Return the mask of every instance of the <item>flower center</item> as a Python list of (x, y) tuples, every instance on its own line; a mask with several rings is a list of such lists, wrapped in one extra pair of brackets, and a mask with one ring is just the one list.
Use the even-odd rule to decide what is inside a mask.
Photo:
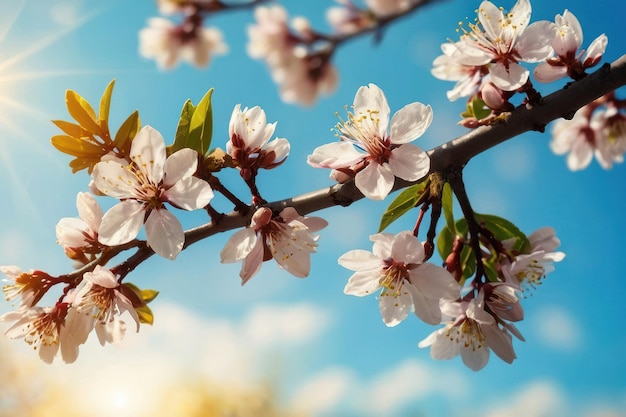
[(386, 129), (386, 126), (381, 127), (380, 111), (376, 109), (368, 109), (355, 114), (348, 112), (348, 120), (345, 121), (340, 118), (340, 122), (335, 127), (337, 134), (342, 140), (353, 142), (354, 145), (366, 151), (369, 155), (369, 160), (374, 160), (380, 164), (388, 161), (391, 154), (390, 141), (389, 137), (381, 137), (381, 129)]
[(409, 267), (403, 262), (397, 262), (390, 258), (383, 261), (385, 265), (383, 268), (384, 276), (380, 279), (379, 283), (383, 289), (381, 296), (388, 296), (397, 297), (401, 295), (402, 288), (404, 281), (408, 279), (409, 275)]

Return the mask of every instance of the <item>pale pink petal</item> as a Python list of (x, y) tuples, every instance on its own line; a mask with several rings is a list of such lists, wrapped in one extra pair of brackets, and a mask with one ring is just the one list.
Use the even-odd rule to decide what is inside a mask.
[(549, 83), (565, 77), (567, 76), (567, 72), (568, 68), (564, 65), (551, 65), (546, 62), (540, 64), (534, 69), (533, 74), (534, 78), (538, 81), (542, 83)]
[(418, 146), (410, 143), (408, 144), (404, 144), (392, 150), (389, 160), (389, 166), (393, 174), (398, 177), (408, 181), (415, 181), (422, 178), (428, 174), (430, 170), (430, 159), (427, 153)]
[(364, 159), (366, 155), (356, 150), (356, 148), (349, 142), (341, 141), (343, 142), (336, 142), (320, 146), (315, 149), (312, 154), (307, 157), (307, 163), (313, 167), (322, 168), (346, 168), (351, 166)]
[(586, 68), (595, 65), (602, 57), (606, 49), (608, 43), (608, 39), (606, 35), (602, 34), (595, 39), (588, 48), (583, 61), (583, 64)]
[(520, 65), (515, 63), (510, 63), (506, 66), (501, 63), (497, 63), (490, 66), (490, 74), (492, 82), (498, 87), (505, 91), (513, 91), (523, 86), (527, 81), (529, 74), (528, 70)]
[(386, 98), (382, 90), (376, 85), (371, 83), (367, 86), (361, 86), (357, 92), (353, 103), (354, 113), (357, 116), (361, 114), (367, 115), (371, 112), (374, 111), (378, 112), (377, 117), (379, 120), (378, 125), (380, 137), (384, 137), (386, 135), (386, 131), (389, 121), (390, 109)]
[(261, 266), (263, 262), (264, 248), (263, 242), (259, 239), (253, 247), (247, 256), (243, 259), (242, 266), (240, 272), (240, 276), (242, 279), (242, 285), (243, 285), (260, 270)]
[(92, 231), (97, 232), (103, 216), (102, 210), (96, 200), (90, 193), (80, 192), (77, 195), (77, 200), (76, 202), (79, 216), (88, 226)]
[(505, 19), (502, 10), (489, 1), (483, 1), (478, 8), (478, 18), (484, 30), (490, 39), (495, 39), (499, 38), (502, 31), (502, 23)]
[(172, 213), (165, 209), (152, 210), (145, 223), (145, 226), (148, 245), (159, 255), (169, 259), (175, 259), (182, 249), (184, 244), (185, 236), (181, 225), (178, 220)]
[(198, 152), (189, 148), (183, 148), (169, 156), (166, 161), (164, 167), (164, 180), (163, 185), (167, 188), (171, 187), (183, 178), (191, 177), (197, 171), (198, 157)]
[(105, 213), (102, 220), (99, 231), (98, 239), (101, 243), (111, 246), (123, 244), (133, 240), (137, 235), (143, 224), (145, 211), (143, 204), (133, 200), (124, 200), (114, 206)]
[(102, 193), (109, 196), (120, 199), (127, 198), (132, 198), (136, 196), (136, 189), (139, 185), (137, 177), (125, 166), (116, 161), (108, 160), (96, 164), (92, 173), (93, 182), (97, 189)]
[(413, 285), (409, 284), (405, 284), (402, 288), (407, 290), (411, 295), (414, 311), (417, 316), (423, 321), (428, 324), (439, 324), (442, 319), (441, 311), (439, 307), (439, 299), (427, 297)]
[(509, 10), (508, 16), (511, 18), (511, 22), (509, 26), (513, 28), (518, 28), (521, 32), (527, 27), (531, 17), (532, 8), (529, 0), (518, 0), (514, 6)]
[[(281, 236), (277, 238), (274, 234), (269, 234), (269, 245), (273, 256), (278, 265), (294, 276), (301, 278), (308, 276), (310, 269), (310, 253), (314, 251), (308, 243), (302, 239), (306, 236), (293, 237), (293, 235), (287, 237)], [(307, 237), (310, 234), (306, 233)]]
[(512, 363), (516, 356), (513, 348), (511, 336), (496, 325), (492, 326), (482, 326), (481, 328), (484, 333), (486, 338), (486, 342), (496, 355), (509, 364)]
[(369, 239), (374, 242), (373, 247), (373, 254), (380, 259), (386, 259), (391, 257), (391, 253), (395, 236), (390, 233), (379, 233), (370, 236)]
[(267, 153), (270, 152), (274, 152), (275, 156), (274, 163), (280, 162), (288, 156), (290, 151), (290, 144), (288, 140), (283, 138), (277, 138), (271, 141), (270, 141), (263, 147), (263, 151)]
[(85, 231), (87, 226), (83, 220), (76, 218), (61, 218), (56, 226), (56, 236), (59, 244), (64, 247), (78, 248), (86, 245)]
[(405, 319), (406, 319), (410, 311), (412, 305), (411, 294), (402, 285), (401, 294), (397, 296), (383, 293), (379, 296), (379, 309), (384, 323), (389, 327), (393, 327), (401, 323)]
[(83, 275), (84, 279), (88, 281), (101, 287), (108, 288), (117, 288), (119, 285), (114, 274), (110, 270), (97, 265), (92, 272), (87, 272)]
[(394, 237), (391, 249), (391, 258), (396, 262), (402, 262), (405, 264), (419, 264), (423, 262), (425, 255), (422, 243), (410, 232), (407, 231), (401, 232), (394, 236)]
[(172, 187), (167, 190), (164, 194), (168, 201), (177, 207), (187, 210), (195, 210), (205, 207), (211, 200), (215, 196), (209, 184), (205, 181), (196, 177), (186, 177), (179, 181)]
[(380, 260), (378, 260), (378, 267), (371, 269), (363, 269), (354, 273), (349, 279), (344, 289), (344, 294), (361, 297), (370, 295), (380, 289), (380, 279), (384, 277), (384, 275), (380, 266)]
[(529, 25), (526, 29), (518, 38), (515, 47), (516, 53), (520, 56), (520, 60), (524, 62), (533, 63), (545, 60), (553, 54), (553, 49), (551, 44), (556, 34), (556, 25), (548, 21), (539, 21)]
[(438, 299), (442, 298), (452, 300), (457, 299), (460, 295), (460, 289), (459, 285), (450, 273), (445, 269), (430, 263), (424, 263), (415, 268), (410, 270), (410, 282), (422, 293), (428, 297)]
[(370, 252), (364, 250), (356, 249), (357, 250), (352, 250), (344, 254), (338, 259), (338, 263), (345, 268), (355, 271), (372, 270), (381, 269), (382, 266), (381, 259)]
[(39, 347), (39, 357), (47, 364), (52, 364), (53, 361), (59, 349), (59, 343), (47, 344), (42, 343)]
[(460, 346), (460, 353), (464, 364), (474, 371), (477, 371), (483, 368), (488, 363), (489, 357), (489, 349), (485, 346), (480, 348), (476, 348), (471, 344), (467, 346)]
[(414, 102), (397, 111), (392, 118), (390, 130), (391, 144), (401, 144), (410, 142), (421, 136), (431, 124), (433, 117), (432, 107), (418, 102)]
[(160, 133), (149, 125), (142, 127), (135, 137), (132, 142), (130, 153), (131, 159), (146, 176), (148, 180), (154, 184), (159, 184), (163, 178), (164, 172), (164, 167), (166, 159), (166, 151), (164, 139)]
[(258, 239), (257, 234), (253, 229), (249, 228), (245, 228), (238, 231), (232, 235), (220, 253), (221, 263), (232, 263), (243, 259), (250, 254), (256, 244)]
[(580, 140), (580, 139), (572, 144), (571, 150), (567, 157), (567, 165), (570, 170), (574, 171), (581, 170), (585, 168), (592, 162), (593, 156), (594, 151), (592, 146), (585, 140)]
[(428, 338), (423, 342), (432, 342), (431, 347), (431, 358), (438, 360), (448, 360), (460, 354), (460, 344), (454, 340), (450, 340), (449, 336), (446, 334), (449, 327), (440, 329), (433, 333), (433, 337), (430, 341)]
[(356, 174), (355, 179), (355, 185), (364, 195), (364, 196), (373, 200), (383, 200), (389, 193), (393, 186), (395, 178), (388, 164), (384, 164), (382, 165), (375, 162), (370, 162), (370, 164)]

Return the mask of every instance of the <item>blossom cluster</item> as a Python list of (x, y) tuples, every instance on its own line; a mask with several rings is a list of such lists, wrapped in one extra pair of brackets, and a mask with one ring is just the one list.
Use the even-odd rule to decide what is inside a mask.
[[(137, 117), (131, 116), (112, 140), (108, 128), (108, 108), (113, 82), (106, 89), (101, 102), (101, 113), (98, 117), (86, 101), (74, 93), (69, 94), (68, 109), (79, 124), (55, 121), (67, 135), (59, 136), (55, 146), (77, 158), (70, 165), (90, 169), (90, 192), (79, 192), (76, 199), (79, 218), (63, 218), (56, 225), (57, 241), (77, 269), (72, 273), (55, 277), (39, 269), (24, 272), (17, 266), (0, 266), (9, 283), (3, 287), (7, 300), (18, 302), (16, 310), (1, 316), (0, 321), (14, 322), (5, 333), (9, 338), (23, 338), (37, 350), (44, 361), (51, 363), (59, 351), (65, 363), (76, 360), (79, 348), (87, 339), (91, 331), (95, 331), (101, 344), (118, 342), (125, 336), (127, 326), (123, 316), (130, 316), (139, 331), (140, 323), (152, 323), (152, 314), (147, 305), (158, 293), (153, 290), (142, 290), (123, 280), (134, 267), (125, 262), (113, 267), (106, 267), (107, 262), (122, 251), (138, 247), (137, 255), (153, 252), (167, 259), (174, 260), (186, 245), (186, 232), (171, 208), (189, 211), (203, 209), (217, 222), (220, 216), (210, 205), (215, 193), (210, 181), (242, 211), (254, 209), (250, 226), (234, 234), (222, 252), (222, 263), (243, 260), (241, 276), (244, 283), (258, 272), (263, 262), (274, 258), (281, 267), (297, 277), (307, 277), (310, 269), (310, 254), (316, 251), (318, 236), (313, 234), (327, 226), (322, 218), (300, 216), (293, 207), (286, 207), (277, 213), (266, 207), (254, 181), (260, 169), (274, 169), (287, 158), (291, 146), (285, 138), (271, 139), (277, 123), (267, 123), (265, 112), (260, 107), (244, 108), (239, 104), (234, 107), (229, 125), (229, 137), (224, 155), (222, 150), (207, 153), (210, 137), (197, 137), (199, 130), (176, 134), (183, 142), (167, 146), (162, 135), (149, 125), (139, 128)], [(250, 189), (253, 205), (243, 203), (221, 185), (213, 173), (227, 167), (237, 169)], [(210, 91), (194, 109), (191, 122), (181, 117), (181, 126), (211, 123)], [(63, 293), (53, 306), (43, 307), (36, 305), (53, 286), (63, 286)], [(110, 197), (119, 201), (104, 212), (97, 200), (98, 197)], [(83, 144), (87, 138), (102, 145), (86, 153)], [(138, 239), (142, 228), (145, 233), (145, 242)], [(87, 135), (85, 140), (76, 136)]]
[(378, 293), (378, 303), (383, 322), (388, 326), (396, 326), (406, 319), (411, 311), (427, 324), (443, 324), (442, 328), (436, 330), (418, 344), (420, 348), (430, 347), (433, 359), (450, 359), (460, 354), (465, 365), (474, 370), (480, 370), (487, 364), (491, 351), (508, 364), (516, 358), (512, 342), (512, 335), (523, 341), (523, 337), (513, 323), (523, 319), (524, 313), (520, 301), (522, 294), (530, 288), (536, 287), (548, 273), (554, 271), (553, 263), (563, 260), (565, 254), (554, 250), (561, 244), (551, 228), (543, 228), (528, 236), (530, 244), (526, 251), (520, 252), (505, 248), (507, 242), (500, 242), (502, 246), (496, 263), (497, 275), (487, 280), (464, 281), (462, 275), (450, 273), (455, 269), (451, 263), (444, 269), (426, 261), (424, 246), (410, 231), (404, 231), (396, 234), (380, 233), (369, 237), (374, 242), (372, 252), (361, 250), (352, 250), (339, 258), (339, 264), (355, 272), (350, 278), (344, 290), (347, 295), (364, 296)]
[[(532, 10), (530, 0), (518, 0), (508, 13), (488, 1), (483, 1), (477, 11), (477, 23), (468, 23), (468, 28), (460, 27), (461, 35), (458, 41), (444, 43), (441, 47), (443, 54), (434, 59), (432, 73), (436, 78), (456, 82), (454, 88), (446, 93), (450, 101), (463, 97), (477, 97), (490, 109), (496, 113), (510, 111), (513, 107), (509, 100), (515, 92), (533, 93), (529, 69), (522, 63), (541, 63), (533, 70), (534, 77), (541, 82), (550, 82), (566, 76), (579, 79), (586, 75), (584, 70), (597, 64), (604, 53), (608, 41), (604, 34), (593, 41), (585, 55), (579, 51), (583, 39), (581, 27), (574, 14), (566, 10), (563, 15), (557, 15), (554, 22), (540, 21), (529, 24)], [(464, 120), (465, 125), (474, 126), (477, 120)]]

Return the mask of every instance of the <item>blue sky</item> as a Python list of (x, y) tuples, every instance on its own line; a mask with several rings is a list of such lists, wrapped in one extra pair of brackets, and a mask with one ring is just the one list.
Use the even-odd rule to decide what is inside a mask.
[[(478, 374), (464, 367), (459, 358), (438, 363), (416, 344), (433, 330), (413, 316), (394, 329), (382, 324), (375, 298), (348, 297), (342, 291), (351, 272), (337, 265), (337, 257), (354, 248), (372, 249), (367, 236), (377, 231), (379, 218), (389, 202), (361, 201), (349, 208), (332, 208), (316, 213), (331, 223), (321, 234), (319, 251), (312, 256), (311, 276), (300, 281), (269, 262), (245, 287), (240, 287), (239, 265), (220, 265), (219, 253), (230, 233), (193, 245), (173, 262), (153, 257), (128, 278), (139, 286), (155, 288), (162, 292), (152, 305), (156, 318), (154, 327), (145, 326), (121, 345), (102, 348), (91, 339), (74, 365), (34, 363), (38, 371), (66, 382), (85, 381), (71, 389), (104, 414), (131, 415), (147, 408), (148, 398), (168, 377), (197, 374), (236, 385), (277, 379), (281, 401), (317, 416), (532, 416), (617, 417), (626, 414), (626, 336), (622, 308), (624, 205), (624, 165), (604, 172), (595, 161), (583, 172), (569, 173), (563, 158), (549, 152), (549, 133), (527, 133), (473, 159), (465, 170), (468, 192), (475, 210), (508, 218), (528, 234), (542, 226), (554, 226), (567, 257), (532, 295), (523, 301), (527, 317), (519, 326), (527, 341), (514, 344), (519, 358), (510, 366), (495, 358)], [(413, 100), (433, 105), (434, 123), (417, 144), (428, 150), (464, 133), (456, 124), (463, 103), (448, 103), (445, 93), (453, 84), (433, 79), (429, 70), (442, 42), (454, 37), (458, 21), (473, 17), (478, 1), (454, 0), (431, 6), (387, 29), (378, 45), (368, 36), (341, 46), (334, 60), (341, 74), (337, 92), (306, 108), (282, 103), (263, 63), (247, 58), (245, 28), (252, 20), (251, 12), (231, 13), (208, 20), (223, 31), (231, 52), (215, 58), (208, 69), (201, 70), (185, 65), (164, 73), (138, 54), (137, 33), (158, 10), (152, 1), (30, 0), (0, 4), (0, 169), (4, 204), (0, 208), (0, 264), (42, 269), (56, 275), (72, 270), (56, 241), (54, 227), (60, 218), (76, 216), (75, 193), (87, 190), (87, 174), (70, 175), (68, 156), (58, 153), (48, 140), (59, 131), (49, 120), (69, 118), (64, 102), (65, 89), (73, 89), (95, 104), (110, 79), (117, 79), (112, 101), (111, 126), (116, 128), (136, 108), (144, 124), (150, 124), (172, 140), (181, 106), (188, 97), (196, 102), (213, 86), (214, 146), (226, 146), (229, 116), (235, 104), (264, 107), (269, 121), (278, 121), (276, 135), (290, 139), (292, 152), (284, 166), (262, 174), (259, 183), (265, 199), (276, 200), (329, 186), (328, 172), (306, 166), (306, 157), (314, 148), (334, 140), (331, 129), (359, 86), (374, 82), (384, 89), (393, 112)], [(610, 38), (605, 60), (612, 61), (626, 52), (622, 21), (626, 6), (612, 0), (533, 2), (533, 20), (552, 19), (567, 8), (579, 18), (586, 35), (584, 46), (603, 32)], [(316, 28), (327, 29), (322, 14), (332, 1), (305, 2), (283, 1), (292, 15), (305, 14)], [(20, 341), (2, 342), (0, 346), (30, 359), (37, 356)], [(98, 395), (89, 390), (89, 376), (97, 371), (108, 384)], [(410, 228), (415, 219), (410, 216), (389, 227), (392, 232)], [(234, 174), (224, 174), (223, 181), (243, 193)], [(138, 384), (116, 377), (130, 370)], [(199, 215), (184, 221), (191, 226), (205, 220)], [(541, 87), (545, 93), (561, 87), (562, 83)], [(513, 1), (495, 4), (511, 8)], [(5, 302), (0, 313), (12, 308)]]

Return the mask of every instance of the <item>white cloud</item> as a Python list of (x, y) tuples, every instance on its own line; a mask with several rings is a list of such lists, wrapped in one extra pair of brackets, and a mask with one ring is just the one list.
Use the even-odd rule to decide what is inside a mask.
[(546, 416), (557, 417), (568, 415), (565, 411), (566, 401), (564, 396), (559, 387), (550, 381), (539, 380), (531, 383), (524, 387), (510, 398), (504, 398), (501, 405), (495, 407), (483, 414), (487, 417), (542, 417)]
[(572, 313), (558, 306), (545, 306), (535, 311), (531, 320), (534, 328), (538, 334), (538, 341), (554, 349), (566, 351), (572, 351), (580, 348), (583, 340), (582, 330)]
[[(165, 390), (177, 381), (195, 378), (205, 378), (210, 381), (219, 382), (220, 386), (235, 388), (249, 388), (256, 386), (268, 376), (263, 365), (273, 349), (301, 349), (304, 343), (314, 344), (315, 338), (324, 332), (329, 322), (327, 312), (314, 304), (259, 305), (239, 320), (202, 317), (178, 305), (157, 302), (152, 306), (155, 316), (155, 326), (144, 325), (136, 335), (130, 325), (125, 338), (120, 344), (101, 347), (93, 334), (83, 347), (78, 359), (73, 365), (66, 365), (58, 357), (51, 366), (39, 361), (35, 352), (24, 341), (4, 341), (0, 346), (5, 353), (5, 343), (17, 352), (16, 362), (32, 365), (32, 373), (41, 381), (54, 381), (56, 386), (71, 390), (70, 396), (82, 399), (76, 405), (84, 408), (85, 415), (96, 417), (114, 415), (120, 417), (157, 415), (160, 410), (154, 410), (154, 396), (167, 395)], [(34, 383), (32, 396), (40, 395), (41, 386)], [(291, 359), (297, 355), (287, 354)]]
[(271, 305), (265, 305), (257, 307), (251, 311), (243, 326), (244, 333), (253, 345), (260, 347), (266, 347), (290, 345), (307, 342), (319, 336), (327, 327), (330, 322), (328, 312), (308, 303), (301, 303), (287, 306)]
[(450, 390), (451, 386), (461, 387), (467, 385), (461, 373), (442, 370), (435, 365), (422, 362), (411, 358), (401, 362), (368, 380), (357, 376), (355, 372), (345, 368), (329, 368), (320, 372), (304, 383), (296, 392), (292, 398), (294, 408), (305, 410), (313, 416), (320, 416), (332, 409), (337, 415), (337, 409), (351, 409), (354, 415), (369, 416), (384, 416), (399, 415), (402, 410), (431, 395), (447, 398), (449, 400), (457, 400), (466, 394), (461, 390)]
[(336, 410), (342, 401), (351, 394), (358, 385), (358, 382), (353, 372), (349, 369), (336, 367), (327, 369), (318, 374), (300, 386), (292, 398), (293, 408), (301, 410), (311, 415), (319, 415)]

